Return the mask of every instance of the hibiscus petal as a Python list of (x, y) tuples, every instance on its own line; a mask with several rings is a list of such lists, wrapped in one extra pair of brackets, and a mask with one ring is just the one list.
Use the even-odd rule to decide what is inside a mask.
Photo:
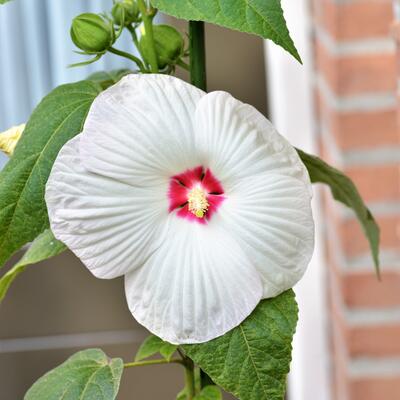
[(311, 258), (314, 246), (314, 225), (312, 215), (309, 192), (303, 182), (291, 176), (274, 174), (261, 174), (240, 182), (236, 187), (234, 193), (229, 196), (218, 211), (221, 226), (226, 230), (226, 234), (232, 235), (244, 250), (251, 258), (263, 280), (263, 298), (273, 297), (290, 288), (302, 277)]
[(203, 165), (210, 168), (213, 173), (221, 182), (226, 192), (229, 192), (238, 181), (267, 172), (272, 172), (292, 176), (301, 180), (310, 188), (310, 181), (305, 168), (295, 150), (275, 129), (269, 121), (252, 106), (245, 104), (234, 98), (227, 92), (212, 92), (201, 99), (196, 108), (196, 143), (198, 150), (202, 155)]
[(168, 178), (184, 170), (199, 165), (194, 147), (193, 122), (196, 105), (205, 93), (191, 85), (171, 76), (151, 74), (133, 74), (125, 77), (118, 83), (105, 91), (96, 98), (91, 107), (85, 123), (80, 148), (83, 164), (88, 170), (140, 186), (157, 184), (160, 177)]
[(252, 311), (261, 299), (262, 291), (261, 281), (258, 273), (253, 266), (250, 258), (246, 256), (239, 245), (216, 224), (211, 223), (207, 225), (191, 224), (182, 219), (174, 218), (171, 222), (170, 232), (167, 241), (148, 260), (142, 267), (126, 275), (125, 287), (128, 304), (133, 315), (139, 322), (156, 335), (169, 342), (177, 344), (190, 343), (201, 343), (222, 335), (242, 322)]
[(160, 245), (163, 238), (162, 234), (168, 218), (168, 203), (166, 197), (167, 188), (160, 186), (151, 189), (136, 188), (122, 182), (89, 172), (82, 166), (79, 154), (80, 134), (63, 146), (54, 164), (47, 184), (45, 197), (52, 229), (56, 237), (67, 245), (98, 278), (111, 278), (122, 275), (144, 263), (147, 259)]
[(274, 160), (280, 166), (283, 160), (291, 167), (285, 170), (289, 175), (300, 179), (308, 186), (310, 195), (312, 196), (312, 188), (310, 178), (307, 169), (301, 160), (296, 150), (285, 137), (279, 134), (276, 129), (269, 120), (254, 107), (243, 102), (238, 109), (238, 112), (245, 122), (255, 127), (264, 137), (267, 143), (272, 143), (273, 153), (269, 158), (272, 156)]

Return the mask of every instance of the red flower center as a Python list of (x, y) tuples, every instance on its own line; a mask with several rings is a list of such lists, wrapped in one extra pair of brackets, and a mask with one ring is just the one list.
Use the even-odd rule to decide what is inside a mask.
[(205, 169), (201, 166), (187, 170), (182, 173), (171, 177), (168, 191), (169, 205), (169, 212), (177, 211), (177, 215), (182, 218), (205, 224), (217, 210), (225, 198), (223, 195), (224, 191), (222, 186), (209, 169)]

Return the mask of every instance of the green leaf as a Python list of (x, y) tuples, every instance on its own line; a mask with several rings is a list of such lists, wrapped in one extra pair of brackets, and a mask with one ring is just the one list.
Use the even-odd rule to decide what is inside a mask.
[(81, 82), (60, 86), (43, 99), (33, 113), (15, 150), (12, 157), (0, 173), (0, 266), (16, 251), (25, 244), (33, 240), (48, 227), (49, 223), (44, 198), (45, 185), (56, 156), (63, 145), (82, 130), (83, 124), (91, 104), (101, 90), (101, 86), (93, 82), (81, 81)]
[(148, 358), (158, 353), (159, 353), (168, 361), (170, 361), (178, 346), (169, 343), (164, 341), (156, 336), (152, 335), (147, 337), (141, 345), (135, 357), (135, 361), (140, 361), (144, 359)]
[(123, 370), (123, 362), (120, 358), (114, 359), (110, 359), (99, 349), (88, 349), (75, 354), (62, 364), (45, 375), (34, 384), (25, 395), (24, 400), (114, 400), (117, 395)]
[(118, 70), (106, 71), (102, 71), (96, 72), (88, 76), (87, 80), (89, 80), (97, 83), (100, 84), (103, 89), (104, 90), (118, 82), (121, 78), (128, 74), (132, 73), (132, 71), (128, 69), (120, 69)]
[(188, 389), (184, 388), (177, 394), (176, 399), (177, 400), (187, 400), (187, 390)]
[(178, 346), (167, 342), (163, 342), (165, 343), (161, 346), (159, 353), (168, 361), (170, 361), (173, 355), (177, 350)]
[(354, 211), (358, 219), (369, 242), (373, 260), (378, 277), (380, 276), (379, 257), (379, 250), (380, 232), (379, 227), (370, 211), (364, 203), (355, 185), (348, 177), (319, 158), (315, 156), (306, 153), (301, 150), (297, 149), (298, 154), (309, 172), (310, 178), (313, 183), (322, 183), (327, 184), (330, 188), (333, 196), (337, 201), (341, 202)]
[(282, 400), (286, 390), (286, 377), (289, 371), (292, 347), (291, 342), (296, 327), (298, 310), (293, 291), (289, 290), (274, 298), (261, 301), (251, 315), (237, 327), (224, 335), (203, 344), (187, 345), (181, 346), (186, 354), (210, 376), (215, 383), (227, 391), (232, 393), (241, 400)]
[(283, 13), (280, 0), (173, 0), (152, 0), (152, 4), (164, 12), (173, 16), (187, 20), (199, 20), (209, 22), (240, 31), (258, 35), (266, 39), (270, 39), (293, 55), (301, 63), (301, 59), (290, 36)]
[(61, 242), (56, 239), (50, 229), (46, 229), (43, 233), (38, 236), (17, 264), (4, 275), (0, 280), (0, 303), (4, 298), (10, 286), (17, 276), (23, 272), (28, 265), (31, 265), (50, 258), (59, 254), (68, 248)]
[(10, 1), (11, 0), (0, 0), (0, 4), (4, 4)]
[(193, 400), (222, 400), (222, 394), (220, 390), (217, 386), (213, 385), (211, 385), (203, 388), (200, 393), (193, 398)]

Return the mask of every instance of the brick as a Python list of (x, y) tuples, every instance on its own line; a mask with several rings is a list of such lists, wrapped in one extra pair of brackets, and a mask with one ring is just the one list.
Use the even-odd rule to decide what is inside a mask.
[(382, 146), (398, 145), (400, 141), (399, 131), (397, 123), (397, 111), (395, 108), (387, 110), (381, 110), (366, 112), (339, 112), (330, 108), (318, 92), (316, 94), (316, 102), (319, 112), (318, 114), (321, 121), (328, 131), (333, 136), (338, 147), (344, 150), (361, 149), (370, 149)]
[[(360, 256), (369, 255), (370, 251), (369, 243), (358, 221), (355, 216), (348, 217), (344, 217), (341, 208), (342, 206), (333, 200), (327, 189), (324, 196), (323, 196), (327, 227), (337, 239), (337, 243), (344, 256), (348, 259)], [(380, 249), (391, 251), (400, 249), (400, 215), (374, 215), (380, 229)], [(333, 245), (328, 239), (328, 248)], [(339, 249), (332, 249), (333, 252)], [(388, 264), (387, 267), (393, 267)], [(342, 268), (347, 266), (345, 264)]]
[[(355, 219), (349, 219), (342, 222), (339, 231), (342, 243), (344, 253), (349, 257), (354, 257), (368, 253), (370, 251), (368, 242), (357, 220)], [(381, 235), (380, 240), (380, 248), (383, 250), (389, 250), (398, 249), (400, 245), (399, 231), (400, 221), (400, 216), (382, 216), (377, 218), (377, 222), (380, 228)]]
[[(355, 379), (350, 385), (350, 400), (399, 400), (400, 386), (400, 377), (392, 376), (386, 377), (372, 377), (361, 379)], [(338, 398), (337, 400), (343, 400)]]
[[(393, 18), (392, 0), (313, 0), (314, 18), (319, 26), (314, 40), (316, 72), (336, 98), (328, 103), (319, 90), (326, 87), (317, 85), (315, 90), (317, 123), (322, 128), (319, 137), (323, 158), (329, 162), (341, 160), (342, 151), (348, 163), (344, 170), (355, 182), (365, 200), (379, 207), (383, 212), (375, 216), (381, 229), (381, 249), (390, 251), (400, 249), (400, 215), (393, 211), (392, 215), (382, 207), (385, 203), (395, 204), (400, 201), (400, 171), (398, 163), (384, 159), (386, 149), (400, 144), (399, 117), (395, 105), (381, 102), (374, 111), (372, 102), (367, 103), (370, 109), (361, 112), (363, 96), (379, 96), (396, 92), (399, 62), (385, 45), (390, 36)], [(368, 255), (369, 245), (356, 218), (344, 214), (328, 193), (323, 199), (325, 204), (326, 228), (329, 233), (326, 248), (329, 282), (330, 328), (332, 363), (333, 400), (398, 400), (400, 391), (400, 374), (387, 376), (373, 375), (373, 368), (368, 375), (352, 375), (358, 365), (350, 364), (354, 359), (400, 357), (400, 322), (394, 319), (395, 314), (388, 313), (384, 323), (368, 317), (368, 310), (380, 314), (400, 305), (400, 272), (396, 272), (392, 265), (383, 265), (382, 282), (377, 281), (371, 261), (371, 270), (348, 270), (346, 259)], [(361, 150), (372, 150), (380, 147), (380, 158), (372, 162), (359, 158)], [(377, 45), (382, 42), (382, 53), (378, 48), (362, 53), (371, 39)], [(334, 151), (325, 144), (334, 142)], [(338, 253), (344, 254), (345, 258), (337, 257)], [(347, 265), (336, 265), (343, 261)], [(362, 165), (354, 165), (359, 160)], [(328, 240), (334, 236), (338, 240)]]
[(400, 356), (400, 321), (396, 324), (384, 324), (373, 326), (367, 326), (347, 327), (346, 338), (349, 354), (354, 357), (393, 357)]
[(341, 56), (333, 56), (325, 48), (322, 43), (317, 41), (316, 52), (317, 68), (324, 77), (331, 89), (334, 93), (341, 96), (356, 95), (373, 92), (386, 92), (391, 91), (395, 92), (397, 81), (397, 67), (395, 54), (386, 53), (382, 54)]
[[(369, 323), (355, 325), (344, 313), (345, 307), (341, 300), (340, 285), (336, 285), (337, 277), (333, 271), (330, 271), (330, 281), (334, 284), (330, 285), (331, 315), (333, 339), (336, 348), (335, 350), (338, 354), (347, 359), (358, 357), (366, 357), (370, 358), (377, 357), (396, 357), (400, 356), (400, 342), (398, 339), (400, 336), (400, 320), (396, 323), (377, 324)], [(343, 371), (343, 366), (340, 367)]]
[(329, 253), (335, 250), (328, 248), (329, 265), (330, 294), (331, 314), (331, 319), (333, 327), (333, 339), (336, 344), (336, 352), (341, 351), (346, 358), (363, 357), (393, 357), (400, 356), (400, 342), (398, 339), (400, 336), (400, 321), (388, 323), (376, 324), (372, 321), (364, 324), (359, 323), (355, 324), (352, 318), (348, 318), (345, 313), (346, 308), (351, 312), (352, 308), (347, 308), (343, 300), (343, 272), (339, 271), (334, 264), (334, 260)]
[(374, 165), (352, 166), (344, 169), (344, 173), (348, 175), (355, 183), (363, 198), (367, 202), (383, 202), (400, 201), (400, 171), (399, 164), (394, 163), (392, 164)]
[(385, 37), (389, 36), (391, 24), (393, 20), (392, 0), (366, 0), (340, 3), (333, 0), (314, 0), (314, 13), (316, 22), (334, 37), (340, 40), (353, 40), (380, 37)]
[(363, 308), (379, 308), (400, 306), (400, 272), (392, 271), (385, 271), (386, 266), (382, 266), (382, 281), (377, 280), (375, 273), (372, 270), (367, 272), (363, 271), (351, 272), (345, 273), (340, 276), (342, 294), (344, 302), (348, 307)]
[(377, 310), (385, 308), (400, 307), (400, 271), (395, 270), (391, 265), (385, 264), (381, 265), (381, 280), (378, 280), (372, 262), (369, 269), (365, 270), (353, 270), (344, 268), (338, 265), (334, 253), (338, 251), (334, 246), (333, 241), (327, 241), (326, 250), (326, 256), (330, 271), (331, 282), (336, 290), (335, 294), (345, 306), (351, 309), (353, 308)]

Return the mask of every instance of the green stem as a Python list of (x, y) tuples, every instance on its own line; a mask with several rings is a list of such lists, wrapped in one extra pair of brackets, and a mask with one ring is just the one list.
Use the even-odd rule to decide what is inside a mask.
[(189, 21), (189, 29), (190, 51), (190, 72), (191, 80), (192, 84), (201, 89), (205, 91), (207, 90), (206, 72), (206, 64), (205, 41), (205, 36), (204, 21)]
[(202, 390), (201, 377), (201, 371), (200, 367), (196, 366), (195, 365), (194, 371), (195, 381), (194, 379), (195, 385), (195, 391), (196, 395), (200, 394), (201, 390)]
[(128, 25), (127, 28), (131, 34), (132, 39), (138, 51), (140, 52), (140, 48), (139, 43), (136, 32), (136, 30), (132, 25)]
[(184, 365), (186, 369), (186, 364), (180, 359), (172, 359), (168, 361), (169, 360), (163, 359), (157, 359), (155, 360), (151, 360), (141, 361), (126, 363), (124, 364), (124, 368), (129, 368), (143, 366), (154, 365), (158, 365), (176, 363)]
[(190, 71), (190, 65), (186, 63), (186, 62), (181, 59), (179, 59), (176, 64), (182, 68), (188, 71)]
[(195, 383), (194, 366), (193, 362), (188, 358), (186, 358), (185, 363), (185, 378), (186, 398), (188, 400), (192, 400), (195, 395)]
[(134, 44), (142, 59), (146, 65), (146, 71), (148, 68), (148, 66), (144, 59), (136, 32), (136, 28), (134, 26), (130, 25), (128, 25), (127, 28), (128, 29), (130, 33)]
[(131, 54), (117, 49), (112, 47), (111, 47), (107, 50), (110, 52), (117, 55), (128, 59), (136, 63), (141, 72), (146, 72), (146, 70), (143, 63), (142, 62), (139, 58)]
[(153, 13), (148, 10), (144, 0), (138, 0), (138, 6), (141, 13), (142, 18), (144, 26), (144, 34), (149, 38), (147, 43), (149, 47), (149, 60), (150, 68), (152, 73), (158, 73), (158, 66), (157, 55), (154, 41), (153, 26)]

